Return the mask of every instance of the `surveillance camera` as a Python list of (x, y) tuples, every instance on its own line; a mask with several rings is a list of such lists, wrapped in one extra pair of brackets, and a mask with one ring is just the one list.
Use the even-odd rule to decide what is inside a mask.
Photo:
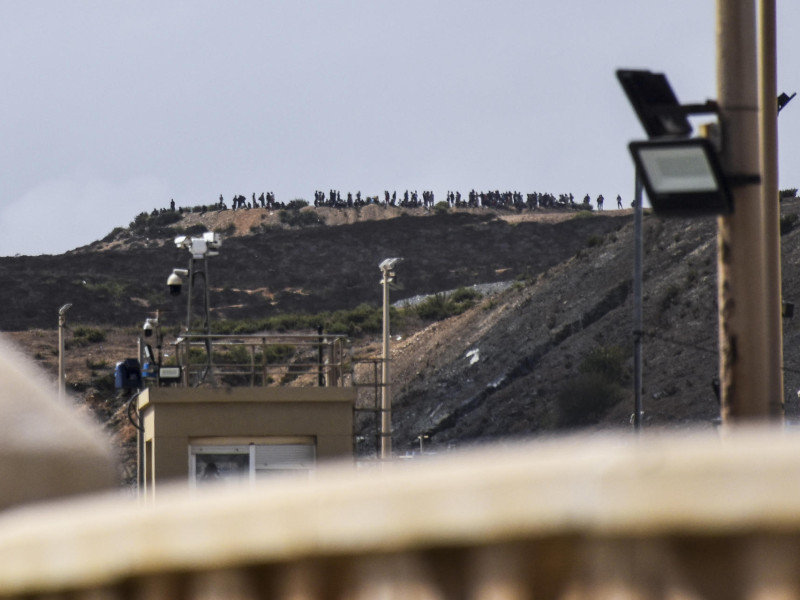
[(174, 272), (168, 277), (167, 283), (171, 295), (175, 296), (180, 294), (183, 282), (182, 278), (178, 274)]
[(147, 319), (144, 324), (143, 327), (143, 332), (145, 337), (149, 337), (153, 335), (153, 332), (154, 328), (151, 319)]

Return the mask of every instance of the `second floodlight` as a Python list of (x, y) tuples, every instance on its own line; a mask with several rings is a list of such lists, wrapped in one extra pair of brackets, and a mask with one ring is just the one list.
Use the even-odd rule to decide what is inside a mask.
[(733, 199), (713, 146), (709, 140), (702, 138), (687, 139), (639, 141), (630, 143), (629, 148), (653, 208), (659, 214), (674, 216), (724, 215), (733, 213)]

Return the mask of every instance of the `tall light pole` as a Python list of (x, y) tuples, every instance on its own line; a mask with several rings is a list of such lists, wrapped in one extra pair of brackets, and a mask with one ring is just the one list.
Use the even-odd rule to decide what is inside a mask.
[(381, 282), (383, 290), (383, 343), (382, 360), (380, 420), (380, 456), (383, 461), (391, 458), (392, 450), (391, 409), (390, 356), (390, 316), (389, 289), (395, 282), (394, 268), (403, 259), (399, 258), (388, 258), (381, 262), (379, 266), (382, 274)]
[(634, 407), (633, 422), (634, 428), (637, 432), (641, 429), (643, 412), (642, 399), (642, 348), (643, 326), (643, 243), (642, 222), (643, 216), (641, 175), (637, 167), (635, 175), (634, 214), (634, 263), (633, 286), (633, 309), (634, 365)]
[[(718, 98), (723, 137), (720, 157), (726, 174), (740, 179), (734, 190), (734, 213), (718, 219), (718, 291), (720, 354), (721, 415), (724, 425), (751, 420), (782, 419), (782, 399), (774, 396), (775, 382), (780, 380), (781, 365), (776, 361), (774, 320), (776, 312), (769, 307), (776, 302), (779, 311), (780, 299), (768, 282), (767, 270), (773, 268), (774, 254), (767, 251), (767, 233), (765, 225), (765, 205), (778, 199), (763, 197), (760, 181), (763, 175), (759, 147), (761, 143), (758, 84), (755, 0), (717, 0), (717, 50)], [(774, 94), (769, 102), (776, 102)]]
[(60, 307), (58, 314), (58, 397), (61, 402), (65, 399), (65, 383), (64, 360), (65, 348), (64, 331), (66, 324), (66, 314), (72, 306), (70, 302)]

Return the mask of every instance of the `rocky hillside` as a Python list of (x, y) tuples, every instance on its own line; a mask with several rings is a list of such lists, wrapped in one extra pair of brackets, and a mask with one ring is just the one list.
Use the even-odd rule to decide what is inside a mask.
[[(309, 217), (271, 215), (262, 210), (187, 215), (167, 225), (154, 218), (114, 232), (104, 240), (61, 256), (0, 258), (0, 276), (6, 284), (0, 291), (6, 309), (0, 316), (0, 326), (49, 371), (54, 373), (55, 319), (58, 306), (72, 301), (71, 322), (105, 331), (103, 343), (76, 346), (67, 375), (75, 392), (127, 437), (128, 433), (107, 381), (114, 362), (132, 353), (139, 324), (157, 308), (177, 322), (183, 311), (166, 292), (165, 279), (172, 267), (184, 266), (188, 257), (170, 243), (175, 233), (214, 229), (225, 235), (220, 256), (211, 259), (212, 301), (216, 318), (248, 318), (283, 312), (310, 312), (380, 303), (378, 262), (389, 255), (405, 257), (400, 276), (405, 286), (392, 300), (494, 281), (513, 281), (504, 292), (482, 298), (471, 310), (442, 321), (400, 323), (394, 333), (393, 358), (395, 446), (401, 451), (418, 449), (420, 436), (430, 449), (580, 427), (628, 427), (632, 410), (632, 218), (628, 212), (525, 214), (472, 211), (434, 215), (319, 209), (308, 209)], [(665, 221), (649, 214), (645, 219), (644, 348), (645, 426), (679, 427), (694, 424), (712, 425), (719, 411), (711, 383), (717, 372), (716, 225), (713, 219)], [(784, 201), (783, 267), (785, 300), (797, 299), (800, 253), (795, 225), (800, 202)], [(788, 416), (797, 415), (800, 380), (795, 322), (785, 322), (785, 385)], [(374, 421), (367, 411), (359, 417), (364, 453), (373, 450)], [(353, 338), (354, 354), (377, 356), (380, 352), (377, 338)]]

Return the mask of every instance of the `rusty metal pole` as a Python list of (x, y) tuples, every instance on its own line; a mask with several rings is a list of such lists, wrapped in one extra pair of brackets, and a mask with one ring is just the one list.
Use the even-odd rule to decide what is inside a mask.
[(782, 314), (781, 252), (780, 239), (780, 205), (779, 201), (777, 107), (776, 0), (759, 0), (760, 41), (759, 46), (759, 101), (761, 109), (761, 167), (764, 216), (766, 265), (765, 272), (768, 298), (767, 315), (769, 385), (767, 392), (769, 407), (769, 418), (782, 421), (784, 414)]
[(71, 302), (61, 306), (58, 312), (58, 393), (58, 399), (63, 402), (66, 396), (65, 385), (65, 335), (64, 331), (66, 326), (66, 314), (72, 306)]
[(392, 455), (391, 406), (390, 367), (390, 309), (389, 298), (390, 266), (386, 266), (384, 260), (382, 271), (383, 303), (383, 322), (382, 359), (380, 422), (381, 437), (380, 456), (382, 460), (390, 460)]
[(763, 202), (759, 182), (748, 181), (748, 176), (760, 175), (755, 0), (717, 0), (717, 49), (718, 93), (722, 134), (721, 161), (726, 174), (740, 179), (733, 189), (735, 213), (718, 219), (718, 290), (720, 357), (721, 411), (723, 424), (766, 419), (770, 414), (768, 365), (770, 357), (767, 315), (768, 294), (766, 288)]

